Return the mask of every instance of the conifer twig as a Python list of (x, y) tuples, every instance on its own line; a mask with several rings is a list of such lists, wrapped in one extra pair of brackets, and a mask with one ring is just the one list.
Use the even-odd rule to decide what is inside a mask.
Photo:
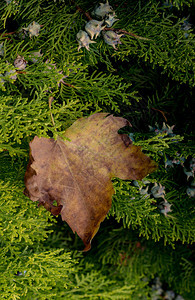
[(109, 30), (113, 31), (117, 31), (117, 33), (123, 33), (134, 37), (138, 39), (145, 40), (147, 40), (151, 41), (151, 39), (142, 37), (132, 33), (124, 30), (123, 29), (111, 28), (113, 27), (109, 28), (107, 27), (102, 30), (104, 31), (111, 31)]
[(53, 125), (55, 128), (55, 123), (52, 112), (51, 111), (51, 105), (54, 99), (52, 96), (50, 96), (48, 101), (49, 105), (51, 120)]
[(3, 37), (7, 35), (11, 35), (16, 33), (16, 31), (12, 31), (14, 32), (2, 33), (0, 33), (1, 36)]
[(151, 107), (151, 109), (158, 111), (162, 114), (166, 122), (168, 121), (166, 117), (164, 112), (158, 109)]
[(76, 6), (77, 10), (82, 13), (90, 20), (92, 20), (92, 18), (88, 12), (86, 12), (81, 8), (77, 5)]
[[(151, 41), (151, 39), (142, 37), (130, 32), (126, 31), (122, 29), (118, 29), (110, 27), (111, 28), (106, 27), (102, 29), (104, 30), (102, 31), (117, 31), (117, 33), (123, 33), (129, 35), (138, 39)], [(85, 15), (88, 19), (88, 20), (92, 20), (93, 19), (88, 12), (86, 12), (80, 7), (76, 4), (74, 0), (72, 0), (73, 3), (76, 7), (78, 11)]]
[[(12, 35), (18, 32), (16, 31), (12, 31), (14, 32), (1, 33), (0, 32), (0, 36), (4, 37), (4, 36), (8, 35)], [(44, 25), (40, 25), (40, 27), (44, 27)]]
[(26, 74), (26, 71), (15, 71), (19, 74)]
[(92, 20), (92, 18), (89, 13), (84, 11), (80, 6), (78, 6), (74, 0), (71, 0), (71, 1), (73, 4), (73, 6), (74, 4), (77, 10), (78, 11), (85, 15), (89, 20)]
[(63, 84), (73, 88), (74, 88), (76, 87), (70, 84), (65, 82), (66, 81), (61, 80), (61, 84), (62, 82)]

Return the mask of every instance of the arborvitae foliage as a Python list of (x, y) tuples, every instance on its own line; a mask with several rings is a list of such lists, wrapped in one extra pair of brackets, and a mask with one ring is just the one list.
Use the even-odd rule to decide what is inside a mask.
[[(77, 33), (84, 28), (99, 1), (1, 0), (0, 11), (0, 210), (0, 254), (1, 260), (0, 271), (1, 299), (178, 299), (193, 299), (194, 291), (194, 281), (193, 264), (194, 220), (193, 201), (195, 193), (194, 172), (193, 98), (194, 76), (194, 37), (192, 20), (195, 14), (192, 0), (162, 1), (126, 1), (110, 0), (110, 4), (113, 8), (119, 20), (113, 24), (113, 28), (124, 30), (117, 50), (104, 42), (101, 32), (95, 43), (89, 44), (90, 52), (84, 46), (78, 51)], [(158, 163), (159, 169), (142, 181), (123, 181), (116, 178), (113, 182), (116, 191), (110, 212), (93, 241), (91, 252), (81, 253), (82, 243), (60, 219), (53, 216), (23, 195), (24, 185), (23, 180), (28, 158), (28, 144), (35, 135), (55, 138), (59, 135), (77, 119), (101, 111), (107, 112), (127, 118), (133, 127), (123, 129), (143, 151)], [(39, 30), (32, 35), (29, 30), (29, 24), (35, 24)]]

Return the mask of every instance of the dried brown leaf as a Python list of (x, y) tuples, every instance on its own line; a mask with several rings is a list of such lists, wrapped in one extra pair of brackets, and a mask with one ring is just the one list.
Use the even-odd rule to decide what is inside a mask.
[[(126, 119), (103, 113), (96, 113), (87, 118), (78, 119), (75, 123), (66, 130), (65, 135), (69, 140), (63, 140), (59, 138), (58, 140), (35, 137), (30, 144), (30, 159), (25, 176), (25, 194), (33, 201), (37, 201), (53, 214), (56, 215), (60, 213), (63, 220), (67, 222), (74, 232), (76, 232), (83, 241), (85, 246), (85, 251), (90, 249), (91, 241), (98, 230), (100, 224), (105, 218), (111, 206), (112, 198), (114, 191), (111, 179), (117, 177), (126, 180), (128, 179), (139, 180), (156, 169), (156, 164), (151, 159), (141, 152), (140, 147), (134, 146), (128, 136), (124, 134), (118, 134), (119, 129), (130, 124)], [(57, 207), (53, 205), (55, 199), (57, 202)]]

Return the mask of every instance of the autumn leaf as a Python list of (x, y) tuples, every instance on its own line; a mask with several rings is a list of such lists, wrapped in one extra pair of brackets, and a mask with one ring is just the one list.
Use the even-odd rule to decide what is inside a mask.
[[(61, 214), (62, 219), (67, 222), (73, 231), (83, 240), (85, 247), (84, 251), (90, 250), (91, 245), (91, 241), (98, 230), (101, 222), (104, 220), (111, 206), (114, 191), (111, 179), (117, 177), (125, 180), (129, 179), (136, 180), (140, 180), (156, 169), (156, 164), (151, 159), (141, 152), (140, 147), (134, 146), (128, 136), (124, 134), (118, 134), (119, 129), (130, 124), (126, 119), (103, 113), (96, 113), (87, 118), (78, 119), (75, 123), (66, 130), (65, 135), (67, 139), (63, 140), (59, 137), (57, 140), (44, 138), (35, 137), (30, 144), (30, 159), (25, 176), (25, 182), (26, 188), (24, 192), (32, 201), (37, 201), (48, 210), (55, 215)], [(55, 199), (57, 203), (57, 206), (52, 205)]]

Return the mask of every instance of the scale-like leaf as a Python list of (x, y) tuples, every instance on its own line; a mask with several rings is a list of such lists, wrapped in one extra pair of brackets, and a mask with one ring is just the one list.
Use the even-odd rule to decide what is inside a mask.
[[(119, 129), (130, 124), (126, 119), (103, 113), (96, 113), (87, 118), (83, 118), (79, 119), (65, 131), (66, 140), (41, 138), (35, 137), (30, 144), (30, 159), (25, 176), (25, 193), (32, 201), (37, 201), (54, 215), (61, 214), (63, 220), (67, 222), (74, 232), (76, 232), (83, 241), (85, 246), (85, 251), (90, 249), (91, 241), (98, 230), (100, 224), (105, 218), (111, 206), (112, 198), (114, 191), (111, 180), (114, 176), (125, 180), (130, 179), (139, 180), (156, 169), (156, 164), (151, 159), (141, 152), (140, 147), (134, 146), (128, 136), (124, 134), (118, 134)], [(52, 205), (55, 199), (57, 203), (57, 206)]]

